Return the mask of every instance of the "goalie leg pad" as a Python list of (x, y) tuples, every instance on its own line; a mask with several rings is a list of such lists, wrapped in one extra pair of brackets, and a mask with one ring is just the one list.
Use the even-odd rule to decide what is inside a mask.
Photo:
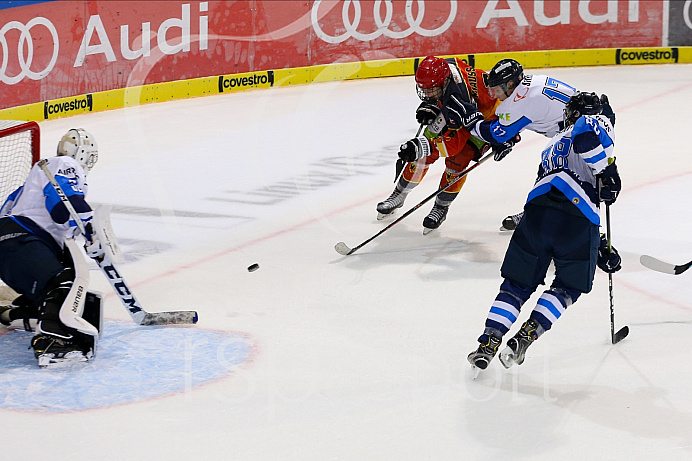
[(67, 295), (59, 312), (59, 319), (65, 326), (91, 336), (98, 336), (98, 331), (95, 326), (86, 321), (81, 317), (84, 309), (84, 304), (87, 293), (89, 280), (89, 271), (87, 263), (80, 249), (75, 241), (71, 239), (66, 239), (65, 246), (71, 255), (74, 266), (74, 280), (71, 288)]
[(66, 340), (70, 340), (73, 336), (60, 320), (60, 312), (69, 293), (74, 284), (74, 269), (68, 268), (62, 271), (49, 281), (47, 287), (47, 293), (39, 313), (39, 321), (37, 327), (37, 333), (45, 333)]
[(102, 293), (94, 291), (88, 291), (85, 299), (84, 310), (82, 316), (82, 318), (88, 322), (96, 328), (98, 332), (98, 336), (101, 337), (103, 330), (103, 316), (104, 308), (103, 310), (104, 298)]
[[(87, 361), (95, 355), (98, 335), (92, 335), (65, 325), (62, 321), (62, 312), (66, 309), (71, 311), (74, 302), (75, 272), (73, 268), (67, 268), (52, 279), (48, 286), (48, 292), (39, 313), (39, 320), (36, 330), (36, 335), (32, 341), (32, 346), (40, 367), (51, 367), (67, 363), (82, 362)], [(101, 302), (97, 296), (90, 296), (87, 292), (85, 298), (90, 298), (88, 313), (94, 315), (96, 319), (101, 320)], [(80, 316), (79, 318), (82, 322), (86, 323)]]

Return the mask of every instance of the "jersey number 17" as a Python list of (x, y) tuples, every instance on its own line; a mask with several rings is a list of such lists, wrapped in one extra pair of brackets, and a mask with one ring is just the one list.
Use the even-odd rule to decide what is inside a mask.
[(546, 80), (542, 93), (550, 99), (556, 99), (566, 104), (572, 94), (576, 93), (576, 88), (572, 87), (565, 83), (550, 77), (549, 76)]

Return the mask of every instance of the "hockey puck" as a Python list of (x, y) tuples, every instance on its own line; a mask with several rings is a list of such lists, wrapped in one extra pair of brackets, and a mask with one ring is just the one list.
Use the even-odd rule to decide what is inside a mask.
[(246, 269), (250, 272), (251, 272), (255, 271), (259, 269), (259, 264), (255, 263), (251, 265)]

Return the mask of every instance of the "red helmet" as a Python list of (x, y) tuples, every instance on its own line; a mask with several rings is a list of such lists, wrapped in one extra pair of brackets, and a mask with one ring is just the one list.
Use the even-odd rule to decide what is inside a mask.
[(446, 79), (450, 76), (451, 72), (448, 63), (443, 59), (432, 56), (428, 56), (420, 63), (416, 71), (415, 78), (418, 87), (423, 88), (431, 88), (444, 85)]

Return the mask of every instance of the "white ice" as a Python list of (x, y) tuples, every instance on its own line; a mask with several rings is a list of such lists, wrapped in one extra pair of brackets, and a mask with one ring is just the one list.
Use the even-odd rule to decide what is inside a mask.
[[(2, 410), (2, 459), (214, 459), (243, 460), (692, 459), (692, 271), (675, 277), (650, 271), (639, 264), (639, 255), (649, 254), (679, 265), (692, 259), (692, 156), (688, 135), (692, 134), (692, 64), (534, 70), (587, 90), (608, 94), (617, 116), (616, 152), (624, 192), (612, 208), (612, 242), (623, 257), (623, 270), (613, 276), (615, 328), (630, 325), (629, 338), (611, 346), (608, 276), (597, 270), (593, 292), (584, 296), (530, 349), (525, 364), (506, 371), (497, 360), (474, 381), (467, 361), (501, 281), (499, 270), (510, 235), (497, 232), (502, 218), (520, 211), (533, 180), (546, 139), (530, 132), (503, 162), (487, 162), (472, 172), (441, 229), (423, 237), (421, 223), (432, 201), (352, 255), (342, 258), (333, 248), (339, 240), (355, 247), (390, 222), (376, 220), (375, 204), (392, 192), (397, 146), (415, 134), (417, 98), (412, 77), (326, 83), (247, 92), (141, 106), (41, 123), (43, 156), (52, 155), (59, 137), (70, 127), (81, 126), (93, 133), (100, 145), (100, 160), (89, 177), (89, 201), (113, 206), (112, 224), (128, 257), (121, 270), (147, 311), (197, 309), (201, 318), (195, 328), (247, 335), (253, 346), (251, 358), (239, 367), (230, 367), (222, 379), (159, 398), (80, 411), (55, 412)], [(131, 321), (101, 274), (94, 267), (91, 286), (107, 294), (105, 317), (111, 321)], [(435, 191), (444, 165), (437, 162), (397, 216)], [(526, 304), (518, 324), (524, 321), (541, 290)], [(167, 349), (151, 354), (152, 369)], [(246, 271), (253, 262), (261, 266), (257, 272)]]

